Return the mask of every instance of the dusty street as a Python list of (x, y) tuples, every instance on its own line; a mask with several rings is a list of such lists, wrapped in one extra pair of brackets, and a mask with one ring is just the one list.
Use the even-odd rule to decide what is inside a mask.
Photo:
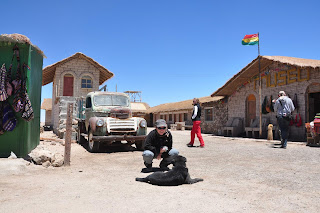
[[(188, 160), (187, 165), (192, 178), (204, 178), (203, 182), (190, 185), (183, 185), (175, 187), (161, 187), (135, 181), (135, 177), (143, 177), (148, 175), (140, 172), (143, 167), (142, 152), (134, 151), (90, 154), (79, 144), (72, 144), (70, 167), (46, 168), (34, 165), (24, 166), (15, 169), (7, 165), (13, 161), (18, 161), (22, 159), (0, 159), (0, 212), (319, 212), (320, 206), (320, 149), (308, 147), (301, 143), (288, 143), (287, 150), (272, 148), (273, 143), (263, 140), (217, 137), (206, 134), (202, 134), (206, 145), (205, 149), (197, 148), (189, 148), (185, 145), (189, 141), (190, 131), (172, 131), (175, 148)], [(63, 146), (59, 144), (53, 145), (49, 142), (40, 142), (54, 151), (63, 150)], [(154, 166), (158, 166), (160, 161), (154, 160)]]

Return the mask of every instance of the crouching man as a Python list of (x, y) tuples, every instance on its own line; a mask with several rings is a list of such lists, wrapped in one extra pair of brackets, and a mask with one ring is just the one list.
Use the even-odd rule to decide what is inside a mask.
[(143, 157), (144, 163), (147, 169), (143, 169), (146, 173), (148, 170), (152, 170), (152, 164), (154, 157), (158, 160), (163, 159), (160, 163), (160, 169), (163, 170), (168, 170), (168, 168), (165, 160), (164, 159), (170, 156), (179, 154), (178, 150), (172, 148), (172, 134), (167, 130), (167, 126), (166, 121), (162, 119), (157, 119), (155, 126), (157, 128), (150, 132), (146, 138), (145, 143), (144, 151), (142, 155)]

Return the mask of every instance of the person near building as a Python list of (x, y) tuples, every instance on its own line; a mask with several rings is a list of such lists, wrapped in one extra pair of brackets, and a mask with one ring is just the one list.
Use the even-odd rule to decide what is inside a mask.
[(282, 148), (286, 149), (287, 145), (288, 134), (289, 128), (290, 120), (292, 117), (291, 113), (293, 112), (295, 108), (293, 103), (291, 99), (288, 97), (284, 91), (280, 91), (277, 100), (275, 100), (274, 111), (276, 112), (276, 116), (279, 128), (281, 139), (281, 148)]
[[(155, 124), (155, 129), (150, 132), (147, 136), (145, 140), (145, 142), (144, 151), (142, 155), (143, 157), (144, 163), (147, 169), (152, 169), (153, 158), (158, 160), (166, 158), (173, 155), (178, 155), (179, 151), (176, 149), (172, 148), (172, 134), (168, 130), (166, 121), (162, 119), (158, 119)], [(163, 159), (160, 163), (160, 169), (163, 170), (168, 170), (168, 166)]]
[(193, 106), (194, 104), (192, 116), (193, 125), (191, 133), (191, 140), (187, 145), (188, 147), (192, 147), (194, 146), (194, 142), (195, 136), (196, 134), (198, 138), (200, 143), (200, 147), (203, 148), (204, 148), (205, 145), (201, 134), (201, 126), (200, 128), (201, 120), (201, 110), (200, 103), (198, 98), (194, 98), (193, 101)]

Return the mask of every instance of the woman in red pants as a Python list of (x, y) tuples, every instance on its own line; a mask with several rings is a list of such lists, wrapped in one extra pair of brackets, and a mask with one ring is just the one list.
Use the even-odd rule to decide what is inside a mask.
[(191, 133), (191, 141), (186, 145), (189, 147), (193, 147), (195, 137), (195, 133), (196, 134), (200, 142), (200, 147), (203, 148), (204, 148), (204, 142), (201, 134), (201, 130), (200, 126), (201, 122), (201, 110), (200, 103), (198, 98), (194, 98), (193, 100), (193, 104), (194, 106), (192, 115), (193, 127)]

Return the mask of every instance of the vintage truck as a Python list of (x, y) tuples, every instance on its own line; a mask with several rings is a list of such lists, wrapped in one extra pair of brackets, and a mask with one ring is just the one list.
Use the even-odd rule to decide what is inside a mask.
[(132, 117), (130, 99), (128, 95), (124, 93), (114, 92), (102, 92), (98, 91), (88, 93), (85, 99), (80, 97), (77, 104), (78, 108), (77, 116), (78, 124), (78, 130), (77, 137), (78, 143), (88, 143), (88, 152), (98, 152), (101, 143), (104, 143), (110, 146), (122, 145), (124, 141), (128, 145), (134, 144), (138, 150), (142, 151), (147, 132), (147, 123), (145, 119), (140, 117)]

